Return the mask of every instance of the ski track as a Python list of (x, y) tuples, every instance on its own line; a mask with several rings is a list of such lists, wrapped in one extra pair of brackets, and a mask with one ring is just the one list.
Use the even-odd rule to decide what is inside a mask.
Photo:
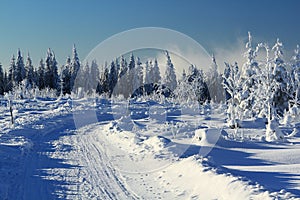
[(136, 199), (138, 198), (132, 191), (128, 190), (123, 182), (121, 175), (117, 172), (109, 162), (107, 156), (105, 155), (100, 142), (96, 140), (95, 131), (73, 131), (76, 129), (74, 125), (72, 114), (67, 114), (49, 119), (44, 125), (45, 129), (41, 130), (33, 129), (31, 124), (25, 127), (11, 132), (10, 134), (16, 136), (25, 136), (30, 139), (33, 144), (31, 148), (23, 150), (18, 149), (19, 159), (17, 165), (19, 165), (17, 175), (12, 175), (13, 183), (8, 185), (3, 184), (6, 188), (0, 190), (6, 190), (6, 197), (0, 197), (0, 199), (21, 199), (25, 200), (44, 199), (55, 199), (59, 198), (64, 199)]
[(77, 160), (82, 167), (81, 177), (82, 181), (79, 186), (78, 194), (82, 195), (82, 199), (94, 199), (137, 199), (136, 195), (127, 189), (118, 174), (113, 167), (109, 162), (109, 160), (105, 154), (103, 149), (101, 149), (101, 144), (96, 138), (95, 132), (85, 131), (78, 131), (78, 133), (72, 136), (64, 138), (66, 142), (73, 144), (76, 146), (72, 156), (70, 156), (72, 160)]

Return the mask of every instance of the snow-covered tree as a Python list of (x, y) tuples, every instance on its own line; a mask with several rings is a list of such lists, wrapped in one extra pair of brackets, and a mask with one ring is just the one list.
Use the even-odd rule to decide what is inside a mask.
[(49, 48), (47, 52), (47, 55), (45, 61), (46, 66), (45, 67), (45, 87), (50, 89), (57, 90), (58, 92), (59, 86), (59, 78), (58, 74), (57, 63), (54, 52)]
[(117, 70), (115, 64), (114, 60), (113, 62), (112, 60), (110, 67), (108, 79), (109, 91), (110, 95), (112, 94), (114, 90), (118, 80)]
[(77, 74), (80, 68), (80, 63), (77, 51), (75, 44), (73, 46), (72, 52), (72, 56), (70, 64), (70, 69), (69, 67), (71, 77), (70, 82), (70, 86), (72, 91), (75, 84), (75, 80), (78, 81), (76, 80)]
[(41, 90), (45, 88), (45, 73), (44, 62), (42, 58), (39, 63), (39, 65), (37, 73), (37, 85), (40, 91)]
[(134, 69), (133, 85), (133, 92), (141, 86), (143, 85), (143, 69), (142, 64), (139, 57), (138, 57), (136, 61), (136, 65)]
[(4, 91), (5, 93), (9, 92), (9, 87), (8, 87), (10, 83), (10, 80), (9, 82), (7, 71), (5, 71), (4, 74), (4, 81), (3, 79), (4, 85)]
[[(84, 72), (83, 73), (83, 75), (82, 75), (84, 80), (85, 80), (83, 85), (84, 91), (88, 92), (88, 94), (91, 94), (93, 90), (97, 89), (96, 88), (92, 88), (93, 83), (92, 80), (91, 75), (91, 71), (89, 65), (89, 64), (87, 61), (86, 63), (82, 69), (80, 71)], [(98, 81), (100, 80), (96, 80), (96, 82)], [(98, 72), (99, 74), (99, 71)]]
[(153, 82), (150, 71), (151, 69), (151, 65), (150, 67), (149, 61), (146, 61), (143, 68), (144, 69), (143, 72), (143, 85), (149, 84), (153, 83)]
[(257, 52), (255, 48), (253, 48), (252, 43), (252, 37), (250, 32), (248, 32), (248, 41), (246, 44), (246, 51), (244, 54), (245, 59), (246, 57), (246, 61), (243, 65), (241, 76), (241, 80), (242, 84), (241, 89), (241, 102), (242, 110), (246, 111), (248, 111), (243, 113), (243, 117), (246, 118), (251, 118), (258, 113), (253, 113), (253, 106), (255, 103), (257, 95), (254, 93), (257, 91), (258, 83), (257, 75), (261, 73), (259, 68), (258, 63), (256, 60)]
[(100, 77), (99, 67), (96, 61), (97, 60), (93, 60), (91, 64), (90, 71), (90, 79), (91, 87), (94, 91), (96, 89), (97, 85), (98, 81), (99, 83), (100, 78), (99, 75)]
[(2, 65), (0, 62), (0, 95), (4, 95), (5, 89), (4, 75)]
[(106, 66), (104, 70), (104, 71), (101, 76), (100, 78), (100, 82), (99, 83), (101, 84), (97, 84), (102, 86), (98, 88), (98, 86), (97, 87), (98, 92), (100, 95), (104, 93), (109, 93), (109, 87), (110, 89), (109, 82), (109, 70)]
[(120, 68), (118, 78), (118, 87), (116, 89), (118, 90), (114, 91), (117, 93), (115, 94), (121, 94), (125, 96), (128, 92), (128, 87), (127, 89), (128, 85), (126, 84), (128, 84), (126, 75), (128, 70), (128, 67), (126, 59), (125, 60), (124, 56), (121, 56), (120, 61)]
[(153, 82), (156, 83), (160, 84), (161, 80), (160, 70), (159, 68), (157, 59), (155, 59), (154, 62), (152, 69), (151, 68)]
[(131, 54), (130, 59), (128, 66), (128, 69), (126, 74), (127, 78), (126, 76), (127, 82), (127, 90), (128, 96), (132, 96), (130, 95), (132, 94), (134, 89), (133, 86), (134, 77), (135, 69), (135, 59), (133, 54)]
[(177, 101), (181, 103), (184, 102), (188, 102), (186, 103), (193, 102), (197, 102), (201, 104), (205, 103), (206, 101), (210, 101), (210, 95), (207, 84), (206, 83), (204, 79), (204, 75), (202, 70), (197, 69), (194, 65), (189, 66), (189, 71), (187, 75), (183, 70), (183, 75), (176, 88), (174, 91), (174, 95), (176, 96)]
[(96, 93), (100, 95), (103, 94), (103, 88), (100, 82), (100, 80), (97, 84), (96, 89)]
[(165, 52), (167, 59), (167, 61), (165, 73), (164, 77), (163, 84), (168, 87), (171, 91), (175, 90), (175, 89), (177, 86), (177, 82), (176, 77), (175, 70), (174, 66), (172, 62), (168, 51)]
[(17, 85), (15, 81), (16, 73), (16, 67), (15, 60), (15, 56), (13, 55), (11, 59), (10, 64), (8, 76), (8, 78), (7, 91), (11, 91), (15, 85)]
[(19, 84), (25, 79), (26, 73), (24, 62), (23, 56), (22, 55), (20, 49), (18, 49), (18, 54), (16, 62), (15, 75), (14, 79), (16, 84)]
[(240, 127), (239, 121), (242, 117), (241, 111), (240, 109), (241, 97), (240, 90), (241, 92), (240, 85), (240, 75), (239, 68), (237, 64), (231, 65), (227, 63), (225, 63), (225, 69), (223, 77), (224, 81), (223, 84), (225, 91), (226, 89), (228, 99), (227, 100), (227, 112), (228, 120), (227, 120), (229, 127), (234, 128)]
[(204, 79), (204, 75), (202, 70), (197, 69), (194, 65), (191, 65), (189, 68), (189, 73), (187, 77), (187, 81), (191, 84), (193, 89), (195, 93), (195, 97), (197, 101), (201, 104), (205, 103), (206, 101), (210, 101), (211, 99), (208, 87)]
[(34, 68), (32, 64), (32, 61), (29, 55), (29, 52), (27, 57), (25, 69), (26, 69), (26, 88), (32, 89), (35, 85), (36, 80), (35, 79), (35, 75)]
[(212, 63), (206, 75), (206, 83), (207, 83), (210, 94), (211, 97), (214, 102), (218, 102), (218, 103), (225, 100), (225, 95), (224, 90), (222, 84), (223, 79), (221, 75), (219, 74), (218, 70), (218, 66), (214, 55), (212, 55)]
[(289, 97), (293, 100), (291, 100), (291, 104), (295, 105), (297, 107), (300, 102), (299, 103), (300, 97), (299, 91), (300, 87), (300, 49), (298, 44), (297, 47), (294, 52), (294, 56), (292, 57), (291, 64), (291, 71), (290, 84), (290, 93)]
[[(277, 81), (276, 74), (275, 76), (276, 71), (274, 68), (274, 60), (273, 63), (269, 57), (269, 49), (267, 45), (265, 45), (267, 53), (266, 64), (265, 69), (266, 71), (264, 72), (266, 80), (263, 86), (265, 88), (265, 92), (267, 107), (267, 119), (268, 121), (266, 131), (266, 140), (269, 141), (283, 139), (283, 135), (281, 131), (279, 130), (278, 125), (278, 120), (276, 111), (277, 111), (276, 105), (276, 101), (275, 99), (277, 98), (276, 94), (280, 88), (280, 86)], [(278, 39), (277, 42), (279, 42)]]
[(126, 60), (122, 54), (120, 61), (120, 64), (119, 77), (120, 78), (125, 75), (128, 69), (127, 61)]
[(180, 103), (186, 103), (195, 102), (196, 100), (196, 96), (195, 91), (193, 87), (189, 81), (188, 80), (188, 76), (185, 71), (184, 69), (182, 75), (182, 76), (175, 90), (174, 91), (174, 95), (176, 96), (176, 100)]
[(61, 78), (62, 84), (61, 82), (62, 92), (64, 94), (71, 94), (72, 89), (71, 88), (71, 74), (70, 69), (71, 65), (71, 61), (70, 57), (67, 57), (66, 64), (62, 67), (61, 72)]
[(279, 115), (283, 115), (284, 111), (289, 108), (288, 107), (288, 94), (287, 96), (288, 88), (288, 77), (287, 72), (286, 65), (283, 59), (283, 52), (282, 50), (283, 46), (281, 42), (280, 42), (278, 38), (275, 44), (272, 49), (274, 52), (273, 67), (273, 74), (276, 82), (279, 87), (278, 87), (274, 97), (274, 101), (276, 109), (276, 111)]

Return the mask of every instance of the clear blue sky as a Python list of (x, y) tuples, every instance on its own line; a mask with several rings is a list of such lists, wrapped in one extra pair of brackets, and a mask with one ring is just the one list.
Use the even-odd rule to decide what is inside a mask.
[(45, 57), (47, 48), (51, 47), (55, 52), (60, 65), (64, 64), (66, 57), (71, 54), (72, 45), (76, 42), (80, 58), (83, 59), (97, 44), (116, 33), (138, 27), (155, 26), (173, 29), (188, 35), (203, 45), (208, 51), (212, 52), (214, 47), (218, 46), (225, 47), (235, 42), (237, 38), (246, 37), (248, 29), (252, 32), (257, 41), (266, 40), (272, 43), (278, 37), (284, 42), (286, 49), (293, 49), (300, 40), (300, 1), (292, 0), (212, 0), (190, 0), (184, 1), (180, 0), (153, 0), (149, 1), (133, 0), (124, 1), (76, 0), (53, 0), (49, 1), (39, 0), (2, 0), (0, 6), (0, 61), (4, 67), (8, 66), (11, 55), (16, 53), (19, 47), (26, 57), (28, 50), (36, 66), (39, 59)]

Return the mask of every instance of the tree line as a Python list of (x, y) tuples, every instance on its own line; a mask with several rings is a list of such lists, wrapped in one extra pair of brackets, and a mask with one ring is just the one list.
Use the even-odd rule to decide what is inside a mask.
[[(107, 61), (100, 70), (96, 60), (92, 60), (92, 62), (81, 63), (75, 45), (72, 50), (72, 56), (67, 58), (65, 64), (59, 69), (54, 52), (49, 48), (46, 54), (46, 58), (40, 60), (38, 67), (34, 67), (29, 54), (25, 60), (19, 48), (17, 53), (17, 57), (12, 56), (8, 71), (4, 71), (0, 64), (0, 95), (7, 93), (13, 93), (20, 98), (29, 98), (37, 94), (46, 93), (51, 93), (55, 96), (67, 95), (73, 93), (77, 94), (82, 93), (89, 95), (96, 93), (108, 97), (121, 95), (125, 98), (131, 98), (134, 94), (141, 95), (156, 93), (167, 94), (166, 90), (174, 97), (196, 99), (192, 96), (196, 94), (198, 100), (202, 102), (210, 99), (209, 88), (205, 82), (205, 78), (202, 70), (198, 69), (192, 64), (188, 73), (183, 72), (182, 76), (177, 80), (175, 69), (168, 51), (165, 51), (166, 60), (164, 73), (161, 77), (160, 67), (157, 59), (144, 61), (145, 63), (141, 62), (140, 58), (131, 54), (128, 62), (124, 56), (114, 59), (109, 65)], [(184, 97), (179, 91), (181, 87), (187, 88), (187, 84), (193, 90), (198, 91), (195, 93), (185, 93), (189, 96)], [(205, 93), (200, 91), (205, 89)]]

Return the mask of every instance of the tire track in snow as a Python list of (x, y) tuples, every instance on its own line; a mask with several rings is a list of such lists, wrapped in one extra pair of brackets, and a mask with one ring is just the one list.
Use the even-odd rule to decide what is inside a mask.
[[(78, 185), (76, 195), (80, 199), (138, 199), (138, 197), (131, 191), (127, 188), (123, 182), (121, 175), (115, 170), (113, 166), (110, 162), (101, 143), (97, 138), (99, 133), (95, 129), (100, 125), (91, 125), (86, 127), (85, 127), (78, 130), (75, 135), (66, 136), (59, 142), (63, 143), (67, 143), (71, 144), (75, 147), (70, 154), (63, 158), (72, 162), (76, 161), (78, 165), (82, 166), (81, 170), (77, 176), (81, 179), (81, 181), (75, 180), (68, 180), (71, 181), (77, 181)], [(72, 173), (70, 169), (66, 169), (70, 174)], [(72, 177), (71, 175), (67, 177)]]

